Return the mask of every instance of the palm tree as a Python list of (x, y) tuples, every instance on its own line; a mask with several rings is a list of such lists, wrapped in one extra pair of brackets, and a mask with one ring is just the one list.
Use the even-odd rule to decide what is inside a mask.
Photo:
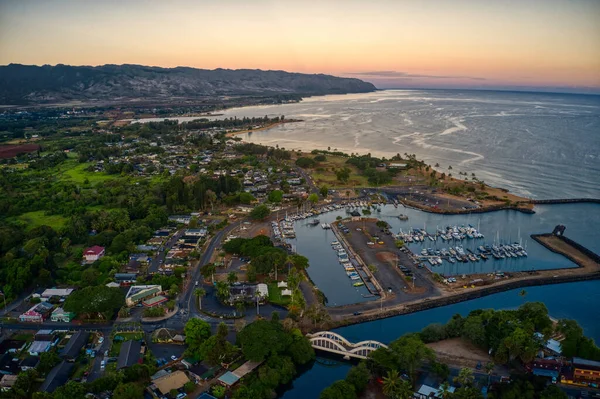
[(202, 296), (203, 298), (206, 294), (206, 290), (202, 289), (204, 288), (198, 288), (200, 289), (195, 289), (194, 294), (198, 301), (198, 306), (201, 311), (202, 308), (201, 304)]
[(232, 284), (238, 281), (238, 278), (236, 273), (234, 272), (229, 272), (227, 276), (227, 280), (229, 284)]
[(386, 376), (383, 377), (383, 392), (386, 396), (395, 397), (396, 392), (400, 389), (401, 381), (400, 376), (397, 370), (393, 369), (388, 371)]
[(486, 373), (488, 374), (488, 385), (490, 384), (491, 376), (492, 373), (494, 369), (495, 365), (493, 362), (488, 362), (485, 366)]
[(408, 381), (402, 380), (398, 388), (393, 396), (396, 399), (409, 399), (413, 397), (413, 390), (410, 383)]
[(213, 284), (214, 284), (214, 274), (216, 270), (216, 266), (212, 263), (210, 263), (201, 268), (201, 272), (202, 276), (206, 279), (210, 276)]
[(452, 392), (450, 390), (450, 386), (447, 381), (445, 381), (440, 385), (439, 389), (439, 393), (442, 399), (448, 399), (452, 396)]
[(472, 384), (474, 380), (473, 372), (472, 369), (468, 368), (462, 368), (459, 372), (458, 376), (454, 378), (454, 381), (458, 383), (462, 386), (468, 386)]

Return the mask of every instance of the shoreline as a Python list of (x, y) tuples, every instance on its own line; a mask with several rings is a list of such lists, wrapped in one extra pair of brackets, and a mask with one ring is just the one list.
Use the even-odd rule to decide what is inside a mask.
[(226, 133), (226, 137), (234, 137), (238, 135), (251, 133), (254, 132), (267, 130), (288, 123), (302, 122), (304, 120), (291, 119), (287, 120), (286, 118), (285, 120), (273, 123), (259, 128), (253, 129), (248, 129), (239, 131), (231, 132)]

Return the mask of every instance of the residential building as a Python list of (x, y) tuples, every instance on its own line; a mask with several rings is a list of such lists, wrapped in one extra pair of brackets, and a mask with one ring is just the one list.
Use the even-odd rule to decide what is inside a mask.
[(199, 228), (201, 229), (189, 229), (185, 230), (184, 237), (186, 237), (205, 238), (207, 234), (207, 230), (203, 228)]
[(141, 285), (137, 286), (131, 286), (126, 296), (126, 302), (127, 306), (134, 306), (139, 303), (150, 298), (158, 295), (162, 291), (162, 287), (159, 285)]
[(191, 220), (191, 216), (189, 215), (173, 215), (168, 217), (168, 221), (177, 223), (182, 224), (188, 225), (189, 224)]
[(555, 359), (543, 359), (535, 359), (528, 368), (534, 375), (549, 378), (551, 378), (554, 383), (558, 380), (562, 367), (562, 363)]
[(27, 311), (19, 316), (19, 320), (22, 322), (29, 322), (42, 323), (49, 315), (53, 307), (53, 305), (47, 302), (42, 302), (33, 306)]
[(14, 384), (15, 384), (18, 377), (17, 375), (3, 375), (1, 379), (0, 380), (0, 391), (3, 392), (7, 392), (11, 390)]
[(45, 301), (49, 299), (54, 296), (64, 299), (70, 295), (74, 290), (75, 289), (69, 288), (60, 289), (54, 288), (50, 288), (52, 289), (47, 289), (41, 293), (41, 301)]
[(5, 375), (13, 375), (18, 373), (19, 369), (19, 359), (12, 353), (6, 353), (0, 356), (0, 374)]
[(136, 340), (130, 340), (124, 342), (121, 346), (119, 354), (117, 361), (117, 370), (132, 366), (135, 364), (137, 364), (140, 359), (141, 347), (141, 343)]
[(92, 263), (98, 260), (104, 256), (105, 254), (105, 248), (100, 246), (94, 246), (87, 248), (83, 253), (83, 255), (87, 263)]
[(82, 348), (87, 344), (89, 337), (90, 333), (83, 331), (79, 331), (72, 335), (66, 345), (61, 352), (60, 357), (68, 361), (74, 361), (78, 357), (80, 353)]
[(37, 356), (28, 356), (27, 358), (23, 359), (19, 365), (21, 371), (27, 371), (27, 370), (35, 368), (39, 363), (40, 358)]
[(56, 322), (67, 322), (65, 323), (71, 322), (71, 320), (75, 317), (75, 313), (71, 312), (64, 311), (64, 309), (60, 307), (58, 307), (52, 312), (51, 317), (51, 321)]
[(119, 283), (121, 287), (122, 286), (128, 286), (135, 283), (137, 279), (137, 273), (116, 273), (114, 276), (115, 282)]
[(48, 374), (45, 380), (40, 387), (38, 391), (52, 393), (59, 387), (66, 384), (74, 368), (74, 364), (63, 361), (53, 368)]
[(403, 163), (391, 163), (387, 165), (388, 170), (389, 169), (405, 169), (407, 168), (407, 164)]
[(33, 341), (31, 345), (28, 350), (28, 353), (32, 356), (38, 356), (42, 353), (49, 351), (51, 347), (52, 343), (51, 341)]
[(166, 375), (162, 376), (153, 380), (152, 388), (159, 391), (161, 395), (165, 395), (169, 393), (172, 389), (178, 389), (184, 386), (185, 384), (190, 381), (187, 375), (182, 371), (176, 371)]

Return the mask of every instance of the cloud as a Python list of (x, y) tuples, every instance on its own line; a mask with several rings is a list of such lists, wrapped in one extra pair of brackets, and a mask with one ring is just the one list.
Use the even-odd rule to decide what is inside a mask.
[(363, 72), (359, 72), (347, 73), (347, 75), (366, 76), (379, 78), (396, 79), (410, 79), (419, 78), (442, 79), (461, 79), (476, 80), (481, 81), (486, 79), (481, 77), (463, 76), (441, 75), (414, 74), (405, 72), (397, 71), (367, 71)]

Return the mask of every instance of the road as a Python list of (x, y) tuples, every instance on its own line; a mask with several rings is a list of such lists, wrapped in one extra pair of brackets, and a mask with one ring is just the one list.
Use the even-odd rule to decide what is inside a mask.
[(184, 233), (185, 229), (183, 229), (176, 232), (162, 247), (163, 251), (157, 251), (157, 253), (152, 259), (148, 268), (148, 273), (154, 273), (158, 272), (159, 267), (162, 265), (165, 259), (165, 255), (173, 246)]

